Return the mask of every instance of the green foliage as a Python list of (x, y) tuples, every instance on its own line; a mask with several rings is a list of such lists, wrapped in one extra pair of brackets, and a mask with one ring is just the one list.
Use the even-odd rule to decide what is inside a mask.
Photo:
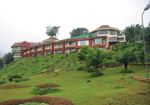
[(6, 80), (1, 80), (0, 83), (1, 86), (3, 84), (6, 83)]
[(3, 66), (3, 61), (0, 57), (0, 68), (4, 67)]
[(13, 78), (8, 78), (9, 81), (13, 81)]
[(93, 67), (97, 69), (99, 64), (102, 63), (103, 59), (105, 58), (106, 54), (103, 50), (99, 50), (98, 48), (94, 48), (94, 50), (91, 50), (86, 56), (86, 58), (85, 63), (90, 66), (95, 66)]
[(22, 81), (28, 81), (30, 79), (26, 78), (22, 78), (18, 80)]
[(18, 74), (11, 74), (6, 77), (8, 78), (21, 78), (22, 76)]
[(70, 33), (71, 37), (79, 36), (80, 35), (86, 34), (90, 31), (88, 29), (84, 28), (76, 28), (78, 29), (73, 29)]
[(120, 63), (123, 63), (125, 68), (126, 70), (127, 68), (128, 63), (130, 63), (137, 60), (137, 57), (134, 52), (133, 49), (129, 50), (130, 49), (127, 49), (123, 52), (121, 52), (115, 55), (114, 56), (116, 61)]
[(127, 69), (123, 69), (125, 70), (121, 70), (120, 73), (132, 73), (134, 71)]
[(139, 58), (141, 63), (144, 63), (145, 59), (144, 51), (143, 47), (138, 53), (138, 58)]
[(113, 88), (116, 89), (124, 88), (125, 87), (121, 85), (117, 85)]
[(59, 31), (60, 26), (56, 27), (58, 26), (55, 26), (51, 27), (53, 26), (49, 26), (45, 28), (47, 28), (46, 34), (49, 36), (53, 36), (52, 37), (57, 35), (58, 33), (58, 29)]
[(83, 66), (81, 66), (76, 69), (79, 71), (83, 70)]
[(99, 71), (96, 72), (94, 72), (90, 74), (89, 78), (97, 77), (102, 75), (104, 74)]
[(90, 72), (94, 72), (95, 71), (91, 68), (87, 68), (86, 71), (90, 73)]
[(147, 26), (144, 30), (145, 39), (150, 46), (150, 25), (148, 28)]
[(2, 58), (6, 65), (9, 64), (14, 61), (13, 54), (9, 52), (10, 53), (5, 54), (3, 58)]
[(20, 80), (16, 79), (18, 80), (15, 80), (16, 83), (20, 82)]
[(54, 93), (59, 91), (59, 89), (55, 88), (48, 87), (46, 88), (34, 88), (32, 92), (31, 93), (31, 94), (42, 95), (50, 93)]

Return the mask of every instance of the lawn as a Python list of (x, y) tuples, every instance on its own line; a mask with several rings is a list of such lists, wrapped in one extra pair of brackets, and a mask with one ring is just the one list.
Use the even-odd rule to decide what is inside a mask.
[[(110, 67), (103, 70), (99, 69), (101, 71), (105, 74), (101, 76), (94, 78), (88, 78), (90, 74), (85, 71), (81, 71), (73, 70), (65, 71), (67, 70), (60, 71), (58, 75), (55, 75), (55, 73), (51, 72), (40, 74), (35, 75), (23, 76), (23, 78), (27, 78), (30, 80), (26, 81), (22, 81), (18, 83), (13, 82), (15, 81), (10, 82), (6, 81), (8, 82), (5, 84), (0, 85), (0, 86), (7, 85), (15, 84), (22, 85), (31, 85), (28, 87), (23, 88), (5, 89), (0, 89), (0, 102), (3, 101), (13, 99), (29, 98), (38, 95), (34, 95), (30, 93), (37, 84), (41, 84), (54, 83), (59, 85), (62, 87), (56, 87), (61, 90), (60, 91), (55, 93), (50, 93), (42, 96), (46, 96), (61, 97), (66, 98), (70, 100), (76, 105), (118, 105), (150, 105), (150, 94), (146, 94), (142, 95), (136, 93), (141, 92), (145, 92), (150, 91), (147, 87), (147, 83), (143, 83), (132, 79), (131, 77), (131, 73), (126, 73), (124, 77), (122, 73), (118, 73), (125, 67), (121, 66), (119, 67)], [(135, 75), (142, 76), (146, 76), (146, 70), (144, 66), (130, 65), (132, 66), (128, 65), (129, 69), (134, 71)], [(6, 77), (6, 75), (2, 75), (0, 79), (1, 80)], [(92, 82), (87, 82), (89, 80)]]

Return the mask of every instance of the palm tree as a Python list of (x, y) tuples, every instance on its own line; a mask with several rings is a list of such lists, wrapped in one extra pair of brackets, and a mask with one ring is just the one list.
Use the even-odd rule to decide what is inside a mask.
[(140, 34), (142, 29), (141, 25), (137, 24), (136, 25), (132, 25), (125, 28), (124, 33), (126, 37), (126, 40), (132, 42), (134, 42), (135, 36), (141, 35)]
[(53, 26), (49, 26), (45, 28), (47, 29), (46, 32), (47, 35), (52, 37), (57, 35), (58, 33), (58, 29), (59, 31), (60, 26), (56, 27), (58, 26), (55, 26), (51, 27)]

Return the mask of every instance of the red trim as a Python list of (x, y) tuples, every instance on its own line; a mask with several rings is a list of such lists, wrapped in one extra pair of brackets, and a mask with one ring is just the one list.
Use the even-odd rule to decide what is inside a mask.
[(70, 47), (66, 47), (65, 49), (69, 49), (73, 48), (74, 50), (75, 46), (68, 46)]
[(37, 45), (35, 48), (35, 56), (37, 56)]
[(31, 52), (32, 48), (28, 49), (30, 50), (29, 53), (30, 56), (32, 56)]
[(92, 47), (92, 41), (93, 40), (89, 39), (89, 47), (93, 48)]
[(76, 43), (75, 50), (78, 51), (77, 46), (78, 48), (78, 41), (76, 39)]
[(107, 45), (103, 44), (95, 44), (97, 45), (93, 45), (93, 47), (105, 47)]
[(42, 54), (45, 55), (45, 45), (42, 45)]
[(45, 49), (45, 53), (47, 51), (51, 51), (51, 49)]
[(87, 38), (82, 38), (76, 39), (76, 41), (87, 40), (91, 39), (89, 37)]
[(63, 42), (63, 47), (62, 52), (65, 53), (65, 42)]
[(56, 48), (53, 50), (63, 50), (63, 48)]
[(51, 50), (52, 48), (51, 53), (52, 54), (54, 54), (54, 43), (51, 44)]

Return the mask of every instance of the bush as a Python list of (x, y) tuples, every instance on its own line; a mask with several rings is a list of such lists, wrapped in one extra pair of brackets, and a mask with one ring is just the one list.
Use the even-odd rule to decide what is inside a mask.
[(83, 66), (81, 66), (76, 69), (79, 71), (83, 70)]
[(0, 85), (1, 85), (7, 82), (5, 80), (1, 80), (3, 81), (0, 81)]
[(102, 75), (104, 74), (99, 71), (91, 73), (91, 76), (90, 74), (89, 78), (93, 77), (97, 77)]
[(13, 81), (13, 78), (10, 78), (7, 80), (12, 81)]
[(94, 72), (94, 70), (90, 68), (87, 68), (86, 71), (89, 72)]
[(124, 88), (125, 87), (121, 85), (117, 85), (113, 88), (116, 89)]
[(125, 70), (121, 70), (120, 73), (132, 73), (134, 72), (128, 69), (123, 69)]
[(20, 82), (20, 80), (15, 80), (15, 82)]
[(56, 89), (49, 87), (45, 88), (34, 88), (32, 92), (31, 93), (31, 94), (40, 95), (44, 95), (50, 93), (54, 93), (59, 91), (59, 89), (54, 88)]
[(31, 98), (25, 99), (14, 99), (6, 101), (0, 102), (0, 105), (17, 105), (22, 104), (26, 102), (36, 102), (45, 103), (49, 103), (49, 105), (62, 105), (60, 104), (65, 105), (73, 105), (73, 104), (70, 100), (63, 98), (59, 97), (55, 97), (41, 96), (36, 96)]
[(20, 81), (26, 81), (30, 79), (25, 78), (21, 78)]
[(12, 74), (7, 76), (8, 79), (13, 78), (21, 78), (23, 76), (16, 74)]

